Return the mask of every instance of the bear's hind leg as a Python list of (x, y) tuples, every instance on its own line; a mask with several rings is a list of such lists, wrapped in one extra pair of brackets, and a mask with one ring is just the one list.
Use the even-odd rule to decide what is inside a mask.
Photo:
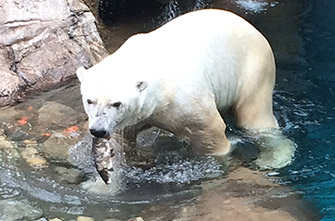
[(237, 125), (243, 129), (250, 130), (254, 130), (266, 128), (278, 128), (277, 122), (273, 114), (272, 99), (272, 87), (265, 85), (252, 92), (244, 92), (247, 94), (241, 97), (237, 103), (233, 108), (234, 113)]
[(272, 107), (272, 89), (268, 87), (264, 87), (257, 90), (257, 92), (246, 98), (239, 104), (235, 108), (235, 116), (238, 126), (247, 131), (250, 135), (256, 139), (260, 152), (256, 164), (262, 169), (266, 169), (281, 168), (291, 163), (296, 147), (295, 143), (283, 135), (279, 128), (276, 120), (273, 114)]
[(250, 131), (256, 138), (257, 143), (260, 151), (259, 155), (255, 163), (262, 169), (270, 169), (281, 168), (291, 163), (294, 156), (294, 153), (297, 145), (291, 140), (284, 135), (282, 133), (279, 129), (267, 129), (259, 131)]

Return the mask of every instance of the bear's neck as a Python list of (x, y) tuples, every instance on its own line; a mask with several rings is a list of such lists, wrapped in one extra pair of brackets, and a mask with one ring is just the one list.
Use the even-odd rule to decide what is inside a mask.
[[(140, 96), (139, 104), (138, 121), (142, 121), (149, 120), (156, 113), (165, 110), (170, 102), (169, 100), (169, 96), (166, 95), (166, 92), (165, 87), (166, 87), (163, 82), (158, 81), (157, 84), (149, 86), (146, 90), (141, 93), (143, 93), (141, 97)], [(159, 84), (158, 82), (162, 83), (164, 84)]]

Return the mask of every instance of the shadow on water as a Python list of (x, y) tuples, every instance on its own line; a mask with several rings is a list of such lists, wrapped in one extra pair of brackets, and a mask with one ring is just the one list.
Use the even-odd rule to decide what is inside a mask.
[[(70, 220), (80, 215), (94, 217), (95, 221), (110, 218), (124, 220), (140, 216), (147, 220), (236, 220), (240, 217), (246, 217), (251, 220), (273, 220), (274, 216), (280, 220), (318, 220), (320, 217), (313, 205), (321, 211), (324, 220), (331, 220), (335, 217), (334, 174), (335, 151), (333, 147), (335, 142), (334, 125), (335, 110), (333, 97), (335, 64), (333, 57), (335, 48), (335, 20), (334, 16), (335, 6), (331, 0), (325, 0), (321, 2), (284, 0), (277, 2), (257, 4), (251, 1), (231, 1), (213, 0), (211, 7), (226, 8), (232, 10), (246, 18), (265, 34), (273, 47), (277, 60), (277, 83), (274, 95), (274, 104), (275, 114), (285, 133), (299, 145), (293, 162), (290, 166), (274, 171), (258, 171), (252, 167), (257, 151), (252, 141), (231, 124), (229, 128), (229, 135), (238, 141), (240, 146), (225, 167), (215, 159), (210, 157), (196, 158), (188, 156), (169, 135), (162, 136), (155, 148), (139, 148), (129, 161), (130, 165), (121, 171), (127, 188), (117, 194), (93, 194), (82, 186), (97, 175), (91, 158), (89, 142), (76, 152), (77, 164), (70, 160), (68, 149), (87, 136), (86, 116), (82, 108), (78, 82), (73, 82), (49, 92), (43, 92), (33, 95), (24, 102), (14, 107), (1, 109), (0, 114), (1, 123), (0, 141), (0, 220), (35, 220), (42, 217)], [(108, 48), (112, 51), (135, 30), (139, 31), (143, 25), (146, 32), (152, 27), (152, 20), (147, 24), (128, 22), (114, 27), (102, 34), (105, 41), (111, 40), (110, 34), (114, 33), (113, 47)]]

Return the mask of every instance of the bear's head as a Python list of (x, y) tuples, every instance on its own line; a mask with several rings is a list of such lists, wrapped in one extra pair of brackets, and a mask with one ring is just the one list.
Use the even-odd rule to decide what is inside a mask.
[(133, 125), (142, 120), (143, 115), (141, 114), (145, 97), (146, 90), (148, 85), (147, 81), (136, 81), (123, 76), (121, 74), (117, 76), (112, 76), (102, 72), (99, 73), (99, 69), (94, 66), (87, 70), (82, 67), (77, 70), (77, 76), (81, 83), (81, 91), (84, 108), (89, 118), (89, 129), (91, 134), (97, 137), (106, 137), (111, 133), (118, 129), (122, 129), (127, 126)]

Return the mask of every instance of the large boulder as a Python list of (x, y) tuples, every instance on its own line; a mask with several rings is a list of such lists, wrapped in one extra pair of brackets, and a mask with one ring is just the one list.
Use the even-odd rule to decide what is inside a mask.
[(95, 18), (86, 6), (78, 0), (45, 0), (41, 1), (29, 0), (0, 0), (0, 106), (11, 104), (22, 99), (23, 92), (29, 90), (43, 89), (74, 77), (76, 69), (80, 66), (89, 67), (96, 63), (106, 56), (107, 52), (99, 35), (95, 23)]

